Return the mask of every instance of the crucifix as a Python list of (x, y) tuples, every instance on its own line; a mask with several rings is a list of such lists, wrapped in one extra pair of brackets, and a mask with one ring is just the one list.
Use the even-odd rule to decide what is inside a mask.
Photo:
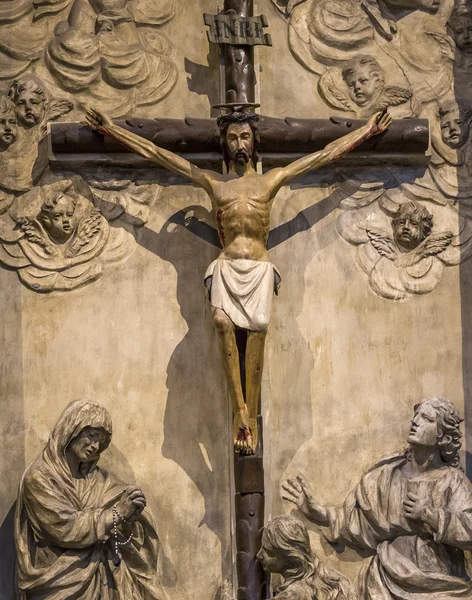
[[(238, 585), (238, 600), (260, 600), (268, 597), (269, 588), (255, 557), (259, 548), (264, 520), (264, 493), (262, 428), (260, 416), (260, 394), (265, 342), (269, 321), (272, 296), (280, 281), (280, 275), (269, 259), (267, 244), (270, 226), (270, 210), (277, 192), (295, 178), (336, 160), (355, 149), (388, 154), (405, 152), (405, 142), (410, 141), (408, 153), (420, 156), (426, 151), (428, 128), (424, 121), (412, 120), (391, 126), (391, 117), (380, 112), (366, 122), (281, 120), (255, 114), (255, 93), (254, 44), (270, 43), (270, 38), (262, 32), (267, 23), (264, 17), (253, 17), (253, 0), (225, 0), (223, 12), (215, 16), (205, 15), (205, 23), (210, 26), (209, 40), (222, 45), (225, 59), (225, 102), (217, 106), (224, 112), (217, 120), (157, 120), (129, 119), (124, 123), (115, 123), (97, 108), (88, 110), (87, 119), (90, 126), (103, 136), (98, 136), (85, 128), (69, 124), (51, 126), (50, 142), (53, 155), (89, 153), (117, 155), (124, 146), (144, 159), (183, 176), (208, 193), (215, 211), (222, 254), (209, 266), (205, 279), (212, 307), (212, 313), (233, 408), (233, 430), (232, 443), (235, 451), (236, 529)], [(221, 143), (226, 172), (199, 167), (184, 155), (190, 151), (215, 153)], [(262, 173), (257, 172), (258, 150), (265, 147), (267, 153), (283, 150), (292, 157), (286, 164)], [(378, 142), (371, 142), (379, 133)]]

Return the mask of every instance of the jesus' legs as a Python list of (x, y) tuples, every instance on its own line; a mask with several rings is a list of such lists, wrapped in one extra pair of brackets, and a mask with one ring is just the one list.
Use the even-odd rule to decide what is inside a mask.
[(252, 432), (252, 448), (254, 454), (258, 441), (257, 417), (259, 400), (261, 388), (266, 332), (262, 332), (248, 331), (248, 335), (246, 349), (246, 398), (250, 425)]
[(220, 353), (228, 385), (232, 403), (233, 413), (233, 434), (234, 448), (236, 452), (246, 454), (252, 454), (254, 446), (250, 424), (248, 409), (244, 399), (241, 382), (240, 367), (239, 357), (235, 333), (235, 326), (223, 310), (217, 308), (213, 310), (213, 318), (218, 337)]

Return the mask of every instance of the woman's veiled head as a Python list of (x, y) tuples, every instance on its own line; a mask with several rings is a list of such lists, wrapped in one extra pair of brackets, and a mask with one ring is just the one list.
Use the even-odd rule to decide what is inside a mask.
[(48, 447), (58, 457), (65, 457), (65, 453), (71, 442), (74, 446), (83, 439), (82, 447), (84, 446), (88, 435), (92, 438), (94, 445), (98, 440), (98, 455), (106, 449), (111, 441), (112, 431), (112, 424), (111, 417), (107, 410), (102, 406), (96, 403), (86, 400), (77, 400), (70, 403), (63, 412), (60, 417), (50, 436)]

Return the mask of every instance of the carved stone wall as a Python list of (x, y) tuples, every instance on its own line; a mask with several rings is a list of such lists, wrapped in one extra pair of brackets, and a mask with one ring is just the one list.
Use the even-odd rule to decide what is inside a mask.
[[(217, 116), (210, 106), (219, 101), (219, 52), (207, 43), (202, 15), (220, 8), (212, 1), (0, 0), (0, 333), (0, 435), (6, 446), (0, 461), (0, 600), (13, 599), (14, 559), (12, 543), (13, 514), (19, 481), (26, 466), (38, 455), (64, 407), (74, 399), (89, 398), (105, 405), (113, 418), (113, 442), (101, 462), (124, 481), (139, 484), (145, 490), (160, 539), (159, 571), (164, 595), (171, 600), (218, 600), (221, 583), (233, 577), (231, 514), (231, 415), (202, 276), (218, 254), (215, 221), (207, 195), (161, 169), (114, 166), (94, 155), (52, 167), (48, 162), (47, 122), (82, 120), (84, 105), (97, 105), (117, 118), (130, 115), (173, 118)], [(272, 307), (262, 397), (264, 423), (267, 518), (291, 513), (293, 507), (282, 500), (281, 484), (301, 471), (325, 504), (339, 504), (373, 463), (404, 448), (413, 407), (422, 398), (441, 395), (452, 400), (465, 420), (465, 452), (470, 451), (470, 324), (468, 282), (472, 239), (470, 205), (472, 185), (469, 170), (470, 109), (466, 91), (470, 81), (470, 48), (461, 37), (461, 4), (452, 19), (453, 0), (444, 0), (414, 9), (412, 3), (335, 0), (257, 0), (257, 12), (267, 15), (273, 46), (256, 50), (261, 112), (274, 117), (327, 118), (331, 116), (362, 118), (387, 107), (395, 118), (424, 117), (431, 119), (431, 159), (423, 164), (395, 165), (395, 159), (374, 167), (338, 164), (281, 189), (274, 203), (269, 244), (271, 258), (282, 274), (282, 288)], [(353, 582), (366, 558), (354, 550), (331, 546), (315, 525), (308, 525), (315, 554)], [(417, 234), (402, 235), (402, 218), (416, 219)]]

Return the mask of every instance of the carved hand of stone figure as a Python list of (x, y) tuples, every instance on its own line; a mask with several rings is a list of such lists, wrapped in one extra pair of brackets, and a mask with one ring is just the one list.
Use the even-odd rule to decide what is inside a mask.
[(119, 501), (117, 502), (116, 507), (118, 514), (122, 516), (126, 520), (136, 520), (143, 511), (147, 502), (143, 492), (138, 486), (128, 486), (125, 490)]
[(289, 479), (282, 487), (284, 491), (282, 498), (296, 505), (298, 509), (308, 520), (318, 524), (327, 524), (327, 512), (325, 507), (316, 502), (312, 491), (302, 476), (297, 476), (296, 479)]
[(436, 531), (438, 527), (438, 515), (428, 498), (421, 497), (409, 491), (404, 501), (404, 508), (405, 516), (410, 519), (422, 522), (429, 525)]

